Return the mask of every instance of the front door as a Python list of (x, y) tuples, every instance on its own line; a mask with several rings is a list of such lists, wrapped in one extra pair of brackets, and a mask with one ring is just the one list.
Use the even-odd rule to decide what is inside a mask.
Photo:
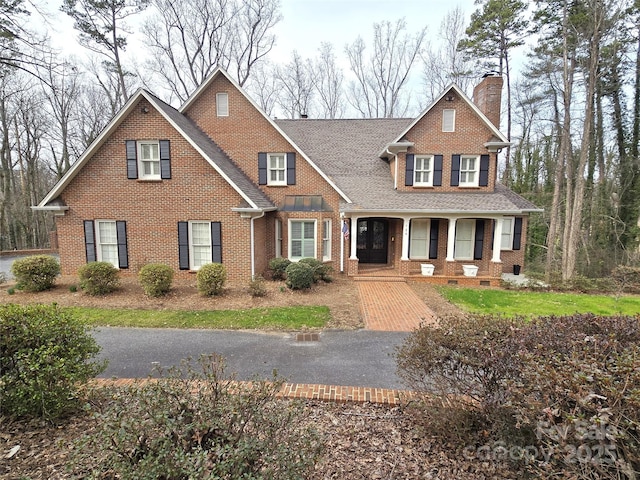
[(365, 263), (386, 264), (388, 260), (388, 223), (387, 219), (373, 218), (358, 219), (357, 232), (357, 251), (356, 253), (360, 263)]

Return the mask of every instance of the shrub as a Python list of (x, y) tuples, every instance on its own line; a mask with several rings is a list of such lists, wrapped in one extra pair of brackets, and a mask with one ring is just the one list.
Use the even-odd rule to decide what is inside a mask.
[(291, 263), (286, 269), (286, 284), (289, 288), (294, 290), (299, 289), (309, 289), (314, 282), (314, 271), (308, 264), (302, 263)]
[(0, 272), (0, 285), (6, 282), (6, 277), (4, 272)]
[(138, 275), (140, 283), (146, 295), (153, 297), (159, 297), (168, 293), (171, 287), (173, 276), (173, 271), (170, 266), (163, 264), (147, 264), (141, 268)]
[(292, 263), (289, 259), (285, 258), (272, 258), (269, 263), (269, 267), (271, 274), (272, 279), (277, 280), (285, 280), (286, 276), (286, 268)]
[(11, 267), (11, 272), (16, 279), (16, 282), (26, 291), (36, 292), (50, 289), (54, 284), (56, 276), (60, 273), (60, 266), (58, 261), (54, 257), (47, 255), (35, 255), (19, 259), (14, 261)]
[[(491, 451), (495, 445), (502, 445), (507, 451), (525, 453), (526, 468), (537, 477), (554, 478), (623, 478), (628, 472), (640, 470), (640, 346), (640, 317), (601, 317), (584, 315), (537, 318), (529, 322), (491, 317), (467, 317), (460, 319), (445, 319), (438, 328), (426, 326), (412, 333), (396, 353), (400, 375), (416, 390), (425, 393), (425, 400), (414, 409), (416, 421), (436, 434), (448, 437), (459, 435), (458, 444), (475, 444), (482, 440)], [(478, 456), (487, 453), (478, 449)]]
[(97, 478), (154, 479), (220, 478), (229, 479), (251, 478), (286, 479), (310, 478), (323, 449), (318, 434), (309, 427), (301, 426), (303, 415), (301, 403), (277, 400), (276, 395), (282, 384), (280, 380), (236, 383), (224, 374), (224, 365), (221, 358), (213, 355), (201, 358), (198, 370), (185, 362), (182, 367), (171, 370), (167, 375), (159, 372), (160, 379), (123, 388), (113, 388), (108, 392), (109, 404), (97, 415), (99, 428), (83, 440), (74, 463), (75, 469), (84, 472), (90, 467)]
[(303, 263), (308, 265), (312, 268), (314, 275), (314, 283), (316, 283), (320, 280), (327, 282), (331, 282), (332, 280), (329, 274), (332, 270), (331, 266), (325, 264), (314, 258), (308, 257), (300, 260), (299, 263)]
[(201, 294), (206, 296), (219, 295), (222, 291), (227, 277), (224, 265), (217, 263), (210, 263), (202, 266), (198, 271), (196, 277), (198, 290)]
[(119, 285), (119, 270), (108, 262), (89, 262), (81, 267), (78, 271), (80, 286), (85, 292), (91, 295), (103, 295), (115, 291)]
[(79, 406), (78, 390), (80, 385), (104, 370), (105, 363), (91, 361), (98, 353), (100, 349), (87, 326), (67, 312), (56, 306), (32, 306), (4, 305), (0, 308), (0, 374), (0, 414), (20, 417), (27, 416), (36, 416), (52, 419), (58, 418)]
[(8, 294), (10, 295), (14, 295), (15, 293), (15, 288), (9, 288), (7, 291)]
[(625, 292), (636, 293), (640, 292), (640, 267), (618, 266), (611, 271), (611, 279), (615, 282), (619, 289)]
[(249, 282), (249, 292), (252, 297), (263, 297), (267, 296), (267, 290), (264, 278), (258, 275), (253, 279)]

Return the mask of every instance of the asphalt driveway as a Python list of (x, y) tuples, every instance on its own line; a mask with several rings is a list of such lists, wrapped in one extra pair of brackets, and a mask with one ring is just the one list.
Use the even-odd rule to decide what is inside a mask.
[(279, 333), (261, 333), (213, 330), (151, 329), (114, 328), (101, 328), (93, 334), (102, 347), (101, 358), (109, 359), (109, 365), (102, 377), (134, 378), (147, 377), (155, 365), (166, 367), (180, 364), (180, 360), (188, 357), (197, 358), (202, 354), (217, 353), (223, 356), (227, 363), (227, 373), (236, 373), (238, 380), (269, 379), (275, 369), (284, 380), (293, 383), (299, 383), (398, 389), (406, 388), (397, 375), (395, 362), (392, 355), (396, 346), (401, 344), (407, 334), (403, 332), (377, 332), (364, 330), (350, 331), (323, 331), (318, 342), (297, 342), (295, 334)]

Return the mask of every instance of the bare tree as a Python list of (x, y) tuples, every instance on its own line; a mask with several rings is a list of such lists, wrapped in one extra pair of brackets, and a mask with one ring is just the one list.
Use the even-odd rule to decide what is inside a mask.
[(351, 45), (347, 45), (345, 49), (352, 70), (357, 80), (351, 83), (349, 88), (351, 96), (350, 103), (365, 117), (391, 117), (404, 115), (408, 107), (408, 100), (402, 94), (416, 59), (421, 52), (426, 34), (426, 27), (412, 35), (405, 32), (407, 27), (405, 19), (400, 19), (393, 24), (388, 21), (373, 24), (374, 35), (373, 50), (370, 56), (365, 55), (366, 46), (362, 37), (358, 37)]
[(471, 86), (473, 63), (467, 59), (458, 49), (459, 42), (464, 38), (466, 29), (464, 11), (460, 6), (456, 6), (446, 14), (440, 25), (437, 47), (428, 46), (421, 57), (424, 63), (423, 78), (427, 103), (431, 103), (437, 95), (452, 83), (456, 84), (464, 91), (468, 92)]
[(293, 50), (291, 61), (286, 65), (277, 67), (276, 72), (281, 92), (278, 98), (278, 103), (281, 108), (289, 118), (296, 118), (308, 115), (313, 94), (314, 86), (313, 79), (314, 75), (313, 70), (313, 65), (309, 59), (304, 60), (297, 51)]
[(279, 0), (185, 0), (178, 2), (171, 0), (152, 0), (157, 13), (144, 24), (143, 32), (152, 51), (152, 60), (147, 63), (147, 69), (159, 77), (174, 98), (184, 101), (218, 65), (230, 71), (241, 86), (246, 82), (255, 64), (271, 51), (276, 38), (272, 31), (281, 18), (279, 11)]
[(276, 72), (277, 66), (267, 61), (263, 61), (254, 66), (251, 76), (245, 86), (252, 97), (266, 113), (267, 115), (272, 116), (277, 103), (280, 91), (279, 82)]
[(343, 116), (345, 108), (344, 100), (343, 81), (344, 76), (342, 71), (336, 64), (336, 59), (333, 49), (333, 45), (328, 42), (322, 42), (319, 50), (319, 54), (315, 61), (314, 69), (315, 83), (315, 90), (317, 94), (320, 116), (332, 119), (339, 118)]

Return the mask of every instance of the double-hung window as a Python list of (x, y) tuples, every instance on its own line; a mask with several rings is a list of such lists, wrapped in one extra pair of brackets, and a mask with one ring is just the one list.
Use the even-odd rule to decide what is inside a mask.
[(197, 270), (204, 265), (212, 262), (211, 224), (210, 222), (194, 221), (189, 222), (190, 255), (191, 261), (190, 269)]
[(411, 219), (410, 240), (410, 258), (415, 259), (425, 259), (429, 258), (429, 233), (430, 219)]
[(289, 259), (293, 261), (303, 258), (316, 258), (316, 220), (289, 220)]
[(282, 153), (273, 153), (268, 155), (268, 185), (286, 185), (286, 154)]
[(96, 257), (98, 261), (107, 262), (119, 269), (118, 244), (116, 222), (107, 220), (98, 220), (96, 223)]
[(513, 241), (514, 231), (515, 217), (504, 217), (502, 225), (501, 246), (501, 250), (513, 250)]
[(414, 165), (414, 186), (433, 186), (433, 156), (415, 156)]
[(474, 256), (475, 221), (476, 220), (471, 219), (461, 219), (456, 222), (455, 245), (455, 259), (460, 260), (473, 260)]
[(478, 156), (470, 155), (466, 156), (461, 156), (460, 161), (460, 171), (459, 186), (464, 186), (471, 187), (478, 186), (480, 160)]
[(322, 249), (323, 261), (327, 261), (331, 260), (331, 219), (323, 219), (322, 244)]
[(159, 142), (155, 141), (139, 141), (138, 144), (139, 153), (138, 151), (140, 178), (143, 179), (161, 179), (160, 160), (160, 155)]

